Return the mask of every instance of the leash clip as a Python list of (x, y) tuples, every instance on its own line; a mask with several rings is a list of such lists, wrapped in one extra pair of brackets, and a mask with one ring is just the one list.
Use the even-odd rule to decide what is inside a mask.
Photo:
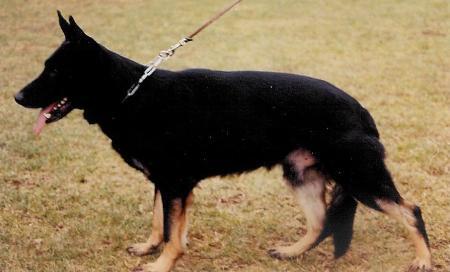
[(185, 45), (194, 39), (186, 37), (184, 38), (183, 38), (177, 43), (172, 46), (166, 50), (161, 51), (159, 54), (160, 57), (166, 59), (167, 59), (174, 55), (176, 50), (181, 47)]
[(126, 95), (121, 103), (124, 103), (127, 99), (135, 94), (140, 87), (140, 86), (146, 78), (155, 72), (157, 67), (162, 63), (174, 55), (177, 49), (185, 45), (189, 42), (193, 40), (192, 38), (186, 37), (170, 47), (166, 50), (162, 50), (148, 65), (142, 76), (140, 77), (138, 81), (131, 86), (128, 90)]

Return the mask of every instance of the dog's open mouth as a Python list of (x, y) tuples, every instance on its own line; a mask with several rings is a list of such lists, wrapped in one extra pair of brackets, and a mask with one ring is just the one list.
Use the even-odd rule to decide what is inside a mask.
[(38, 119), (34, 127), (34, 131), (36, 135), (39, 135), (46, 124), (54, 122), (61, 119), (69, 113), (73, 108), (70, 100), (66, 97), (58, 102), (51, 103), (50, 105), (42, 109), (39, 114)]

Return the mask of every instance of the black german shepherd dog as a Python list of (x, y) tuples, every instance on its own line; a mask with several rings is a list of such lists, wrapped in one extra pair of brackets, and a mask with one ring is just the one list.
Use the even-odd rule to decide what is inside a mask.
[[(186, 244), (187, 222), (187, 210), (193, 203), (192, 189), (204, 178), (246, 172), (261, 167), (269, 168), (278, 164), (282, 165), (286, 182), (305, 214), (307, 221), (307, 234), (291, 246), (277, 247), (267, 252), (274, 258), (287, 258), (297, 256), (312, 248), (329, 236), (334, 237), (335, 257), (343, 256), (350, 244), (357, 201), (397, 219), (407, 227), (416, 250), (416, 257), (409, 269), (415, 271), (431, 270), (431, 258), (425, 226), (419, 207), (401, 198), (384, 163), (384, 150), (374, 121), (368, 112), (355, 99), (336, 87), (324, 81), (299, 75), (250, 71), (228, 72), (194, 69), (177, 72), (158, 70), (146, 80), (136, 94), (121, 104), (128, 89), (141, 75), (146, 67), (110, 51), (85, 34), (71, 16), (68, 23), (58, 11), (60, 25), (66, 39), (46, 62), (42, 74), (14, 96), (18, 104), (30, 108), (42, 108), (35, 130), (38, 134), (45, 124), (57, 121), (74, 109), (83, 109), (85, 119), (91, 124), (97, 124), (112, 141), (112, 146), (129, 165), (143, 172), (156, 185), (151, 237), (145, 243), (135, 244), (127, 249), (130, 254), (139, 255), (154, 253), (160, 246), (164, 246), (160, 257), (153, 263), (138, 267), (136, 271), (169, 271), (184, 251)], [(325, 183), (332, 180), (336, 186), (328, 207), (325, 200)]]

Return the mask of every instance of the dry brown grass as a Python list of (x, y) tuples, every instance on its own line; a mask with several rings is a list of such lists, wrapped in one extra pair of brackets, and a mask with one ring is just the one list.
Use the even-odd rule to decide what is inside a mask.
[[(39, 72), (45, 59), (63, 38), (56, 24), (56, 7), (75, 16), (87, 32), (112, 49), (143, 62), (193, 29), (229, 1), (123, 1), (35, 1), (1, 0), (0, 5), (0, 196), (0, 271), (125, 271), (154, 257), (137, 258), (126, 255), (124, 248), (131, 243), (142, 240), (149, 234), (152, 186), (138, 173), (128, 168), (109, 147), (109, 142), (96, 127), (89, 127), (77, 112), (47, 129), (39, 140), (30, 131), (37, 113), (17, 107), (11, 96)], [(436, 271), (450, 271), (450, 186), (450, 9), (448, 0), (370, 1), (350, 1), (249, 0), (199, 36), (196, 42), (183, 49), (165, 66), (170, 68), (205, 67), (230, 70), (239, 69), (273, 70), (305, 74), (325, 79), (341, 87), (357, 98), (371, 111), (377, 122), (389, 155), (388, 162), (400, 190), (405, 197), (421, 204), (428, 227)], [(272, 260), (264, 252), (275, 243), (295, 241), (303, 232), (304, 219), (282, 184), (279, 169), (271, 171), (259, 170), (248, 174), (208, 180), (196, 189), (197, 199), (193, 210), (190, 248), (186, 257), (181, 260), (176, 271), (402, 271), (413, 257), (413, 252), (404, 230), (395, 222), (365, 208), (359, 208), (355, 224), (355, 235), (351, 251), (339, 261), (333, 261), (329, 241), (302, 257), (291, 261)]]

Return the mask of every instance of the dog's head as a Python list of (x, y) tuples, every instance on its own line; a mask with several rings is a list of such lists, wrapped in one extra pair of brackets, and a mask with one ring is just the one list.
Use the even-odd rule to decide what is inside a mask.
[(36, 125), (34, 129), (38, 135), (46, 123), (50, 123), (59, 120), (65, 116), (75, 108), (83, 108), (91, 102), (93, 96), (89, 94), (96, 85), (102, 60), (100, 56), (101, 46), (95, 42), (92, 38), (86, 35), (83, 31), (76, 23), (71, 15), (68, 23), (58, 10), (59, 24), (66, 38), (56, 51), (46, 60), (44, 69), (40, 75), (15, 95), (15, 99), (18, 104), (28, 108), (42, 108)]

